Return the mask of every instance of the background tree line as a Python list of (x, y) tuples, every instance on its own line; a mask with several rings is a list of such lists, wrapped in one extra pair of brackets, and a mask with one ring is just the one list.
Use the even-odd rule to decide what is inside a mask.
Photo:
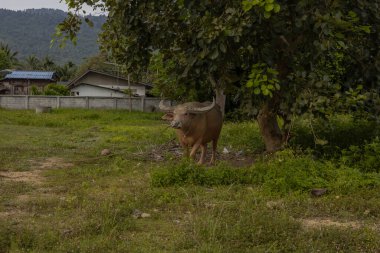
[(74, 77), (78, 69), (77, 65), (70, 61), (62, 64), (57, 64), (54, 60), (47, 56), (41, 59), (33, 55), (28, 56), (25, 60), (19, 60), (18, 56), (18, 52), (11, 50), (9, 46), (5, 44), (0, 43), (0, 70), (9, 69), (23, 70), (44, 71), (55, 71), (58, 77), (58, 81), (67, 81)]
[(70, 61), (76, 64), (82, 63), (84, 59), (90, 56), (95, 55), (99, 52), (97, 41), (97, 35), (100, 31), (100, 29), (105, 20), (105, 16), (82, 16), (81, 19), (90, 19), (92, 27), (86, 26), (79, 32), (75, 47), (72, 43), (68, 43), (65, 47), (61, 48), (57, 45), (51, 46), (50, 42), (57, 26), (65, 17), (66, 13), (60, 10), (46, 9), (31, 9), (23, 11), (16, 11), (0, 9), (0, 42), (7, 45), (13, 50), (18, 52), (19, 59), (23, 60), (32, 55), (41, 58), (48, 56), (56, 62), (60, 64)]

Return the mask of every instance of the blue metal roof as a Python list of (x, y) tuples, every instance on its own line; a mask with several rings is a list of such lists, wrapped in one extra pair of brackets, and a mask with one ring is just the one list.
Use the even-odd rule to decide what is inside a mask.
[(49, 80), (53, 79), (54, 75), (55, 72), (49, 71), (14, 71), (11, 73), (6, 75), (4, 79), (45, 79)]

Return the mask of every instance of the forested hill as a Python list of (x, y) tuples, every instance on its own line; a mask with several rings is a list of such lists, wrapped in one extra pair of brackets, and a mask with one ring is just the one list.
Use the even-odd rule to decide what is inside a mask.
[(50, 48), (50, 42), (55, 31), (55, 26), (65, 18), (66, 13), (60, 10), (48, 9), (31, 9), (23, 11), (16, 11), (0, 9), (0, 42), (7, 44), (14, 51), (18, 52), (17, 58), (24, 59), (30, 55), (34, 55), (40, 58), (48, 56), (56, 62), (61, 63), (69, 61), (76, 63), (82, 62), (84, 58), (97, 54), (98, 50), (97, 35), (100, 31), (101, 25), (105, 22), (106, 16), (89, 16), (89, 18), (95, 25), (91, 28), (84, 21), (78, 37), (78, 42), (75, 47), (69, 41), (65, 48), (59, 48), (58, 44)]

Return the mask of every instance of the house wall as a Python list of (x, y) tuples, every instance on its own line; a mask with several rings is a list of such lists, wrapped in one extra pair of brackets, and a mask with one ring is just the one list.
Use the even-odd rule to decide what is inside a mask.
[(98, 87), (87, 85), (80, 85), (78, 86), (73, 88), (69, 91), (75, 96), (88, 96), (95, 97), (93, 96), (104, 97), (123, 97), (127, 96), (124, 93), (110, 90), (109, 89), (105, 89)]
[(43, 91), (44, 87), (51, 83), (55, 83), (53, 81), (47, 80), (31, 80), (17, 79), (13, 79), (11, 80), (7, 80), (3, 82), (3, 85), (10, 90), (11, 94), (16, 95), (27, 95), (31, 93), (31, 88), (32, 86), (36, 86), (40, 91)]
[(61, 96), (22, 96), (0, 95), (0, 108), (15, 109), (34, 109), (39, 106), (46, 106), (54, 108), (72, 108), (95, 109), (121, 109), (128, 110), (131, 108), (135, 111), (144, 111), (146, 112), (159, 111), (159, 106), (160, 98), (132, 97), (131, 100), (127, 97), (123, 98), (113, 97), (103, 97)]
[[(116, 89), (124, 90), (128, 89), (128, 81), (120, 79), (117, 79), (109, 76), (103, 75), (96, 73), (90, 73), (79, 79), (76, 83), (86, 83), (94, 85), (106, 87)], [(132, 83), (131, 82), (131, 86), (130, 86), (134, 93), (140, 96), (145, 96), (146, 94), (146, 90), (144, 85), (136, 85)]]

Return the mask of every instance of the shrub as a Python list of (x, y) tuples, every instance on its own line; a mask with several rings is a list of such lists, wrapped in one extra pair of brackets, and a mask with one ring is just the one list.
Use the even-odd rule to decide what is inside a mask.
[(310, 155), (305, 154), (297, 155), (291, 150), (284, 150), (274, 155), (256, 162), (253, 166), (246, 168), (233, 168), (225, 163), (221, 163), (214, 167), (210, 168), (202, 167), (186, 161), (153, 171), (152, 176), (152, 186), (163, 187), (174, 185), (186, 185), (190, 184), (208, 186), (239, 184), (249, 184), (261, 186), (264, 190), (271, 194), (278, 194), (282, 195), (296, 191), (305, 192), (315, 188), (327, 188), (331, 190), (348, 192), (359, 188), (380, 186), (380, 179), (378, 174), (363, 173), (354, 168), (346, 167), (336, 167), (333, 162), (316, 160)]
[(342, 156), (340, 160), (344, 165), (356, 168), (363, 172), (375, 172), (380, 173), (380, 140), (378, 136), (371, 142), (367, 143), (362, 146), (357, 146), (353, 145), (346, 149), (342, 151)]
[[(313, 149), (313, 153), (321, 157), (340, 157), (342, 149), (347, 149), (352, 145), (359, 146), (376, 137), (379, 133), (380, 128), (374, 121), (358, 120), (353, 119), (350, 115), (341, 115), (325, 120), (313, 120), (310, 124), (310, 120), (305, 119), (301, 119), (296, 122), (292, 132), (294, 135), (289, 144), (294, 147), (300, 147), (305, 150), (308, 149)], [(312, 123), (312, 129), (310, 126)]]
[(48, 84), (45, 88), (43, 94), (49, 96), (66, 96), (70, 95), (70, 91), (69, 90), (66, 86), (57, 84)]

